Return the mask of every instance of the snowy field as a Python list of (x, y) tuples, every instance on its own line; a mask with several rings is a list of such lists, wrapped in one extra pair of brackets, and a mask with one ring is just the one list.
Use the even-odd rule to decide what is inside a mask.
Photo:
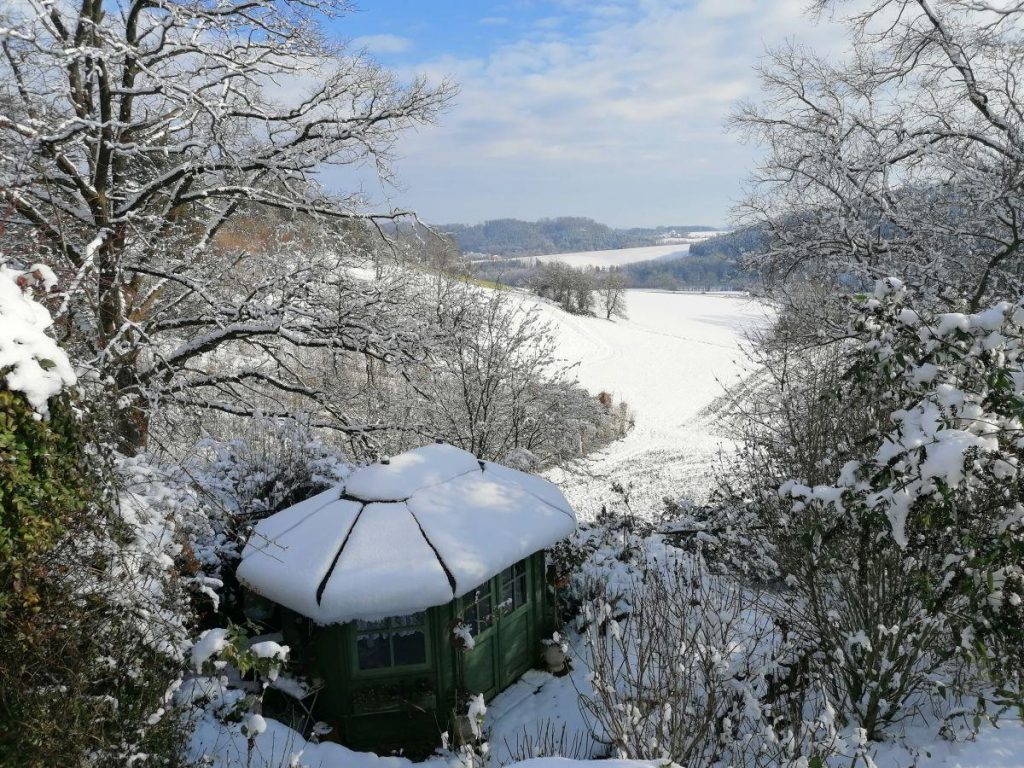
[(576, 268), (587, 267), (600, 267), (604, 268), (657, 259), (681, 258), (689, 252), (690, 244), (674, 244), (582, 252), (566, 253), (513, 258), (501, 260), (512, 262), (559, 262)]
[(628, 321), (572, 316), (549, 304), (540, 305), (557, 324), (560, 348), (566, 359), (579, 362), (578, 375), (581, 384), (593, 392), (608, 391), (616, 402), (627, 401), (635, 415), (636, 426), (628, 436), (566, 471), (554, 470), (551, 475), (583, 518), (592, 518), (612, 496), (610, 486), (613, 481), (633, 485), (631, 504), (638, 514), (657, 510), (664, 495), (703, 501), (708, 497), (715, 458), (724, 438), (705, 409), (731, 385), (736, 384), (746, 373), (740, 346), (746, 332), (767, 323), (766, 308), (742, 294), (699, 294), (633, 290), (627, 292)]
[[(767, 324), (767, 309), (743, 295), (693, 294), (633, 290), (627, 293), (629, 320), (608, 321), (570, 315), (546, 303), (542, 310), (557, 322), (560, 346), (567, 359), (579, 361), (579, 381), (591, 391), (607, 391), (632, 405), (637, 427), (626, 437), (574, 468), (550, 472), (582, 519), (590, 518), (613, 496), (609, 488), (612, 481), (633, 485), (631, 506), (635, 512), (656, 511), (664, 495), (704, 501), (711, 488), (718, 452), (731, 450), (708, 410), (728, 385), (734, 386), (750, 373), (740, 350), (746, 331)], [(580, 663), (569, 678), (556, 678), (533, 670), (489, 704), (488, 723), (497, 762), (504, 762), (520, 734), (529, 733), (540, 722), (550, 720), (557, 729), (564, 725), (570, 734), (586, 732), (587, 724), (577, 705), (577, 692), (589, 690), (588, 670)], [(956, 743), (934, 739), (935, 724), (922, 719), (909, 726), (903, 742), (879, 745), (873, 761), (876, 768), (1019, 768), (1024, 765), (1024, 726), (1011, 716), (998, 728), (984, 727), (976, 740)], [(585, 656), (578, 646), (570, 654), (579, 661)]]
[[(711, 488), (717, 451), (730, 449), (709, 411), (726, 386), (735, 384), (749, 374), (740, 349), (746, 331), (767, 323), (766, 308), (742, 295), (628, 291), (629, 320), (608, 321), (569, 315), (552, 305), (526, 298), (557, 324), (560, 349), (567, 359), (577, 362), (580, 382), (594, 392), (605, 391), (633, 406), (636, 428), (626, 437), (575, 467), (550, 473), (583, 518), (591, 518), (610, 497), (609, 485), (614, 481), (633, 485), (632, 506), (637, 513), (658, 509), (662, 495), (703, 500)], [(547, 723), (557, 735), (563, 728), (570, 745), (580, 736), (579, 756), (588, 754), (590, 724), (579, 708), (578, 695), (590, 691), (590, 678), (579, 636), (570, 636), (570, 656), (576, 661), (571, 675), (559, 678), (534, 669), (488, 704), (485, 727), (491, 747), (489, 768), (512, 763), (521, 739)], [(313, 744), (275, 720), (250, 744), (240, 732), (203, 717), (191, 742), (191, 757), (210, 755), (221, 768), (243, 765), (272, 768), (298, 764), (316, 768), (455, 768), (457, 760), (437, 758), (418, 765), (404, 758), (357, 753), (332, 743)], [(876, 768), (1011, 768), (1024, 765), (1024, 730), (1016, 720), (1005, 721), (1002, 728), (984, 727), (977, 740), (957, 744), (934, 739), (935, 725), (922, 719), (909, 725), (903, 741), (878, 746), (874, 759)], [(529, 768), (597, 768), (598, 763), (572, 763), (558, 759), (532, 762)], [(599, 763), (610, 768), (648, 766), (611, 761)]]

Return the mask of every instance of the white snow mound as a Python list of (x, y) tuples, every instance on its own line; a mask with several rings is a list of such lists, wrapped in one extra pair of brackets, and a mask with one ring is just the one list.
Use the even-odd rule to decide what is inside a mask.
[(431, 444), (357, 470), (342, 485), (279, 512), (256, 525), (237, 570), (238, 579), (250, 589), (323, 625), (414, 613), (462, 596), (518, 561), (562, 539), (576, 528), (576, 515), (557, 487), (543, 479), (481, 460), (452, 445)]
[[(47, 401), (66, 387), (76, 383), (76, 375), (66, 354), (46, 332), (52, 323), (49, 311), (24, 291), (18, 280), (24, 274), (0, 265), (0, 376), (8, 389), (23, 393), (34, 410), (45, 416), (48, 412)], [(53, 272), (42, 270), (41, 265), (36, 265), (45, 285), (50, 285)]]

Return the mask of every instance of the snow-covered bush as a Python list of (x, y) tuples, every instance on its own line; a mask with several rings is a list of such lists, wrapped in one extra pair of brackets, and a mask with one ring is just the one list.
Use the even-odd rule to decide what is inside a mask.
[(506, 742), (505, 747), (508, 754), (507, 760), (501, 761), (498, 768), (537, 758), (552, 757), (567, 758), (571, 760), (586, 760), (592, 757), (592, 741), (586, 732), (571, 732), (564, 721), (559, 725), (548, 718), (524, 727), (516, 736), (514, 743)]
[(747, 506), (732, 499), (716, 498), (713, 504), (697, 505), (685, 499), (676, 500), (666, 499), (660, 518), (659, 529), (674, 546), (692, 553), (701, 552), (710, 566), (718, 573), (729, 574), (754, 583), (770, 583), (777, 580), (779, 570), (772, 544), (759, 535), (753, 535), (761, 528), (760, 522)]
[[(238, 754), (224, 760), (227, 765), (253, 765), (257, 749), (257, 739), (268, 729), (268, 721), (263, 714), (264, 697), (270, 689), (284, 679), (281, 674), (289, 658), (290, 648), (270, 638), (250, 638), (243, 627), (236, 625), (207, 629), (195, 640), (190, 652), (190, 674), (175, 694), (174, 702), (191, 726), (193, 749), (204, 741), (204, 737), (213, 737), (213, 748), (229, 750), (236, 739), (244, 743), (245, 756)], [(303, 741), (298, 733), (293, 733), (296, 742)]]
[(326, 444), (300, 419), (285, 420), (266, 418), (235, 425), (234, 436), (228, 439), (204, 438), (197, 447), (197, 456), (189, 465), (203, 488), (224, 504), (232, 517), (252, 523), (340, 482), (349, 472), (350, 466), (341, 459), (337, 450)]
[[(169, 694), (178, 679), (188, 613), (187, 600), (176, 580), (175, 558), (181, 551), (175, 523), (150, 503), (151, 497), (124, 491), (128, 476), (117, 457), (92, 440), (94, 429), (86, 411), (64, 387), (75, 380), (66, 356), (43, 332), (49, 326), (48, 314), (26, 293), (11, 293), (8, 269), (0, 277), (0, 346), (9, 369), (0, 380), (0, 529), (0, 753), (3, 765), (80, 765), (175, 764), (179, 731), (175, 718), (167, 716)], [(9, 322), (12, 301), (23, 322)], [(26, 352), (29, 357), (11, 362), (12, 350)]]
[[(577, 384), (575, 372), (559, 352), (553, 327), (536, 308), (504, 292), (483, 292), (457, 281), (442, 278), (436, 285), (436, 294), (425, 297), (424, 312), (432, 318), (435, 341), (430, 357), (421, 365), (409, 365), (402, 375), (411, 391), (394, 388), (395, 395), (382, 390), (373, 396), (395, 401), (388, 408), (416, 416), (418, 432), (438, 436), (486, 460), (503, 461), (509, 457), (518, 464), (529, 453), (534, 468), (566, 461), (599, 448), (628, 432), (627, 413), (610, 413), (597, 399)], [(397, 413), (387, 420), (398, 422)], [(404, 438), (420, 439), (415, 433)]]
[(37, 264), (27, 271), (19, 271), (0, 264), (0, 379), (7, 390), (21, 393), (33, 409), (44, 415), (48, 412), (48, 400), (76, 382), (76, 375), (66, 354), (46, 332), (52, 323), (49, 312), (33, 298), (31, 291), (38, 284), (45, 292), (55, 286), (56, 279), (52, 271), (44, 265)]
[(707, 575), (699, 557), (684, 556), (660, 562), (651, 560), (643, 564), (640, 574), (631, 579), (624, 598), (629, 607), (627, 617), (616, 619), (616, 608), (607, 600), (597, 600), (584, 609), (587, 620), (586, 641), (591, 656), (593, 695), (581, 702), (594, 719), (598, 738), (607, 742), (616, 758), (667, 760), (683, 765), (709, 765), (730, 755), (733, 743), (749, 740), (760, 726), (758, 700), (772, 627), (752, 611), (753, 604), (737, 585)]
[(205, 538), (197, 533), (191, 538), (205, 540), (207, 552), (213, 548), (218, 572), (222, 563), (230, 564), (222, 573), (212, 573), (218, 580), (208, 593), (220, 615), (212, 623), (223, 623), (225, 618), (240, 620), (241, 590), (233, 575), (236, 559), (255, 522), (338, 483), (348, 475), (352, 466), (342, 460), (335, 449), (321, 441), (307, 425), (298, 419), (280, 420), (270, 418), (235, 424), (236, 436), (229, 439), (204, 438), (196, 447), (193, 455), (180, 469), (170, 468), (181, 486), (190, 486), (207, 508)]
[[(975, 686), (979, 677), (1001, 704), (1019, 703), (1024, 549), (1022, 491), (1018, 470), (1024, 449), (1024, 311), (1019, 304), (1001, 303), (974, 314), (938, 313), (918, 307), (897, 280), (880, 281), (874, 295), (855, 298), (845, 339), (787, 359), (786, 377), (770, 379), (769, 395), (755, 393), (760, 416), (745, 433), (745, 486), (736, 496), (756, 522), (749, 532), (754, 545), (770, 548), (789, 586), (788, 598), (775, 606), (787, 622), (803, 674), (790, 685), (804, 688), (819, 680), (843, 719), (876, 740), (921, 708), (945, 701), (938, 714), (960, 706), (959, 697), (984, 693)], [(815, 361), (823, 355), (831, 361), (824, 371)]]

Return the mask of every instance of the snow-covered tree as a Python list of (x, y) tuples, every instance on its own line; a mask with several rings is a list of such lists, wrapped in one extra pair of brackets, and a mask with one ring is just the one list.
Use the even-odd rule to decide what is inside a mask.
[(432, 341), (423, 359), (398, 367), (367, 360), (341, 371), (328, 385), (336, 400), (351, 402), (351, 412), (364, 423), (392, 424), (390, 432), (374, 436), (375, 449), (385, 454), (413, 448), (427, 439), (442, 439), (490, 460), (508, 461), (513, 452), (533, 453), (532, 465), (555, 463), (577, 456), (622, 435), (628, 427), (624, 411), (611, 412), (577, 383), (574, 368), (559, 355), (553, 327), (536, 308), (509, 292), (483, 290), (459, 279), (436, 276), (424, 280), (409, 309), (424, 325), (423, 335)]
[(795, 643), (791, 670), (805, 681), (819, 679), (842, 714), (875, 739), (929, 702), (943, 701), (962, 714), (957, 698), (982, 679), (1004, 704), (1020, 704), (1023, 644), (1019, 628), (1024, 620), (1024, 514), (1020, 473), (1024, 442), (1024, 309), (1020, 303), (1000, 302), (973, 313), (937, 313), (893, 277), (879, 282), (873, 295), (850, 297), (845, 339), (775, 357), (760, 390), (747, 397), (759, 407), (748, 410), (740, 474), (749, 482), (736, 505), (752, 517), (737, 518), (752, 544), (773, 557), (790, 590), (778, 610)]
[[(322, 166), (369, 166), (389, 179), (389, 150), (401, 129), (432, 120), (453, 92), (447, 82), (435, 87), (420, 79), (406, 86), (362, 55), (331, 44), (319, 23), (347, 9), (336, 2), (256, 0), (71, 2), (28, 0), (0, 11), (0, 191), (5, 203), (6, 239), (45, 251), (66, 287), (55, 305), (55, 316), (75, 357), (90, 364), (118, 405), (114, 413), (123, 440), (136, 446), (145, 440), (147, 409), (158, 400), (210, 407), (236, 414), (293, 409), (298, 401), (315, 410), (330, 408), (295, 358), (298, 349), (353, 350), (388, 360), (407, 353), (416, 334), (399, 327), (393, 311), (400, 298), (386, 283), (374, 285), (351, 276), (346, 258), (368, 222), (401, 217), (405, 211), (372, 212), (358, 194), (331, 195), (315, 182)], [(271, 258), (253, 248), (218, 248), (218, 237), (242, 214), (263, 217), (286, 211), (294, 230), (305, 220), (350, 222), (333, 231), (330, 243), (311, 243), (290, 232), (291, 247), (279, 246)], [(324, 420), (341, 429), (360, 430), (336, 412)]]
[(977, 2), (973, 0), (881, 0), (855, 5), (829, 0), (813, 3), (821, 11), (849, 12), (850, 50), (846, 56), (825, 56), (792, 44), (773, 51), (762, 68), (763, 100), (741, 106), (735, 118), (739, 127), (768, 150), (740, 212), (768, 234), (767, 252), (755, 263), (777, 283), (812, 273), (829, 280), (859, 278), (867, 289), (875, 279), (894, 274), (931, 295), (965, 297), (974, 309), (994, 296), (1009, 295), (1022, 287), (1021, 226), (1024, 219), (1020, 190), (1024, 177), (1023, 57), (1024, 7), (1020, 2)]
[(606, 319), (610, 320), (614, 317), (627, 318), (626, 293), (625, 279), (616, 271), (610, 270), (600, 276), (597, 282), (597, 293), (600, 310)]

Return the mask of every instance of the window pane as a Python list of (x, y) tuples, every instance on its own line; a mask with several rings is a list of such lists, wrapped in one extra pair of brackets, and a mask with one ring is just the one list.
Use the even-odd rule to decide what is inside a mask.
[(358, 668), (363, 669), (375, 669), (391, 666), (390, 651), (390, 639), (386, 633), (372, 633), (374, 634), (361, 635), (357, 637), (357, 648)]
[(390, 626), (395, 628), (414, 627), (422, 627), (426, 622), (425, 612), (419, 612), (403, 616), (398, 616), (390, 618)]
[(356, 626), (359, 631), (362, 631), (387, 628), (388, 624), (388, 618), (374, 621), (356, 620)]
[(490, 602), (490, 593), (488, 592), (486, 604), (482, 602), (478, 604), (478, 613), (479, 617), (478, 622), (478, 631), (482, 632), (491, 626), (493, 618)]
[(515, 610), (526, 603), (526, 568), (524, 562), (519, 562), (501, 573), (501, 597), (500, 602), (503, 610)]
[(502, 585), (500, 599), (500, 608), (503, 610), (512, 610), (515, 606), (514, 582), (510, 580), (506, 582), (503, 580)]
[(392, 640), (395, 666), (422, 664), (426, 662), (426, 644), (424, 631), (416, 629), (395, 632)]
[(463, 621), (469, 627), (474, 635), (486, 630), (492, 624), (491, 590), (491, 583), (487, 582), (479, 587), (473, 592), (466, 595), (463, 599)]
[(478, 627), (479, 616), (478, 615), (478, 607), (476, 603), (470, 603), (465, 606), (463, 613), (463, 621), (475, 634)]

